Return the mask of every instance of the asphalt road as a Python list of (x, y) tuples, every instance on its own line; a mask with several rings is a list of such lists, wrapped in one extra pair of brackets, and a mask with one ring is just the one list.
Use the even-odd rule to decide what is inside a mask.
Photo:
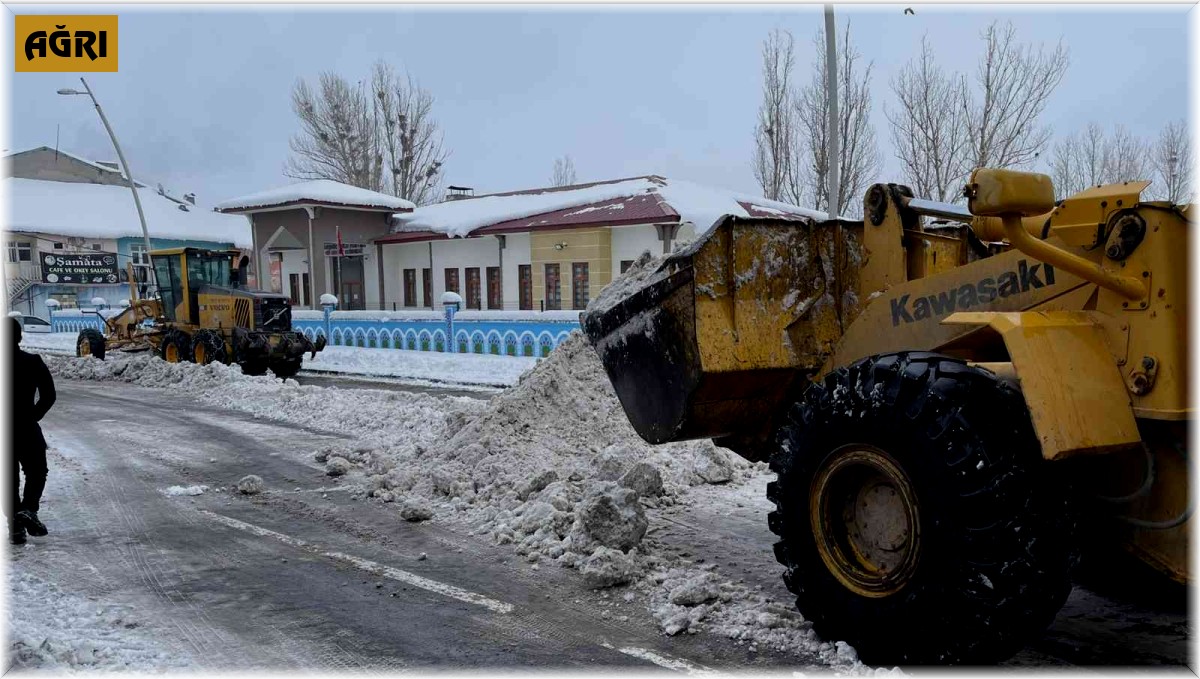
[[(189, 399), (139, 387), (59, 380), (59, 401), (44, 426), (52, 447), (50, 479), (41, 515), (52, 534), (13, 550), (13, 564), (89, 599), (128, 606), (157, 639), (200, 670), (389, 670), (427, 668), (731, 668), (782, 663), (804, 669), (794, 658), (754, 656), (730, 643), (695, 636), (682, 639), (663, 638), (646, 615), (643, 603), (620, 603), (631, 617), (625, 623), (603, 618), (601, 595), (588, 590), (575, 572), (561, 569), (534, 570), (509, 549), (429, 523), (411, 524), (398, 520), (395, 507), (354, 499), (362, 489), (335, 484), (311, 458), (312, 451), (337, 437), (325, 432), (299, 429), (200, 405)], [(270, 492), (255, 497), (216, 491), (251, 473), (261, 476)], [(163, 491), (172, 485), (207, 484), (211, 490), (199, 496), (167, 496)]]
[[(535, 572), (509, 548), (432, 523), (412, 524), (397, 520), (396, 508), (360, 499), (362, 488), (327, 478), (310, 453), (338, 437), (328, 432), (301, 429), (201, 405), (183, 396), (126, 385), (59, 380), (59, 402), (45, 424), (52, 447), (50, 480), (41, 516), (53, 533), (14, 550), (11, 568), (24, 569), (84, 597), (131, 608), (156, 639), (197, 670), (387, 671), (424, 668), (669, 669), (685, 671), (767, 669), (802, 671), (820, 669), (817, 662), (764, 650), (756, 653), (708, 634), (664, 638), (649, 618), (643, 600), (616, 603), (586, 588), (575, 571), (547, 567)], [(1021, 666), (1184, 665), (1189, 657), (1187, 612), (1119, 601), (1078, 588), (1046, 637), (1008, 663)], [(771, 553), (760, 489), (751, 488), (732, 506), (715, 486), (712, 499), (651, 514), (656, 539), (680, 553), (709, 556), (786, 600)], [(230, 486), (250, 472), (264, 478), (268, 492), (254, 497), (228, 492)], [(167, 496), (168, 486), (206, 484), (211, 490), (199, 496)]]

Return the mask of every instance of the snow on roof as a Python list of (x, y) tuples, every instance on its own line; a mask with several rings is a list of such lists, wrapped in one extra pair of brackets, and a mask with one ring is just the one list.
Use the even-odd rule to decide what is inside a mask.
[[(55, 149), (45, 146), (39, 146), (12, 153), (5, 156), (5, 160), (23, 154), (39, 151), (50, 151), (101, 171), (114, 174), (124, 179), (125, 175), (120, 169), (102, 164), (82, 157), (60, 149)], [(140, 180), (135, 179), (135, 183), (140, 188), (147, 186)]]
[[(142, 237), (141, 225), (129, 189), (124, 186), (9, 178), (5, 180), (11, 208), (9, 221), (4, 225), (5, 230), (16, 232), (40, 232), (70, 236), (97, 238)], [(239, 247), (252, 247), (249, 223), (241, 216), (219, 214), (198, 206), (191, 206), (188, 211), (179, 210), (179, 204), (151, 191), (140, 191), (139, 195), (151, 237), (233, 244)]]
[(345, 184), (331, 180), (321, 179), (298, 183), (267, 190), (220, 202), (214, 208), (220, 211), (249, 210), (253, 208), (267, 208), (292, 203), (312, 203), (349, 206), (354, 207), (399, 210), (410, 210), (415, 208), (415, 204), (405, 199)]
[(654, 176), (645, 177), (582, 185), (577, 188), (559, 188), (488, 195), (420, 207), (409, 213), (393, 215), (394, 232), (429, 231), (454, 237), (465, 237), (477, 229), (506, 222), (579, 208), (544, 221), (547, 227), (564, 220), (577, 224), (579, 215), (594, 214), (596, 223), (619, 217), (623, 204), (596, 205), (643, 195), (653, 195), (667, 207), (679, 215), (679, 221), (691, 221), (699, 231), (705, 230), (724, 215), (751, 216), (742, 203), (767, 211), (777, 211), (784, 215), (824, 220), (824, 213), (788, 204), (684, 181)]

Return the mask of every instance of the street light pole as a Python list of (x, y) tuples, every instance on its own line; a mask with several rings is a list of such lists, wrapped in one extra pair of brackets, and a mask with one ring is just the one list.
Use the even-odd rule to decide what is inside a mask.
[[(101, 107), (85, 79), (81, 77), (80, 79), (86, 91), (82, 92), (71, 89), (58, 89), (58, 95), (73, 95), (86, 94), (90, 97), (101, 120), (115, 148), (122, 170), (125, 174), (132, 192), (140, 223), (143, 234), (147, 260), (149, 262), (149, 254), (152, 248), (147, 225), (139, 195), (130, 169), (114, 132)], [(153, 266), (149, 267), (150, 274), (149, 278), (153, 278)], [(131, 286), (135, 285), (135, 281), (130, 281)]]
[(826, 45), (827, 95), (828, 101), (828, 140), (827, 148), (828, 158), (827, 167), (829, 172), (828, 183), (828, 216), (830, 220), (837, 219), (840, 202), (839, 170), (840, 156), (838, 129), (839, 118), (837, 72), (836, 27), (832, 3), (824, 6)]

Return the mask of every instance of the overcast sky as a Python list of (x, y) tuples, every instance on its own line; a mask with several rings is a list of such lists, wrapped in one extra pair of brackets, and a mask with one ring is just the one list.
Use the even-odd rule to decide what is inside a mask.
[[(382, 58), (413, 74), (436, 98), (435, 110), (451, 152), (444, 181), (487, 192), (546, 186), (556, 156), (572, 155), (580, 182), (652, 173), (759, 194), (751, 169), (752, 135), (761, 93), (761, 41), (773, 27), (789, 28), (797, 38), (797, 71), (807, 81), (813, 57), (812, 37), (822, 22), (820, 6), (691, 9), (585, 8), (454, 9), (377, 7), (364, 10), (195, 8), (154, 10), (132, 7), (39, 8), (9, 5), (9, 36), (14, 35), (12, 13), (115, 13), (120, 15), (120, 73), (90, 75), (89, 80), (119, 136), (136, 177), (164, 184), (177, 193), (197, 192), (202, 205), (291, 182), (282, 172), (297, 123), (289, 105), (292, 84), (329, 69), (353, 80), (367, 77), (371, 63)], [(1067, 44), (1072, 64), (1048, 105), (1043, 120), (1058, 136), (1074, 132), (1090, 122), (1125, 125), (1138, 134), (1152, 138), (1166, 121), (1187, 117), (1188, 6), (1151, 9), (1006, 6), (955, 7), (914, 5), (917, 14), (905, 17), (902, 6), (839, 6), (839, 21), (850, 20), (854, 46), (874, 65), (875, 121), (887, 181), (901, 181), (882, 107), (893, 103), (888, 81), (915, 53), (927, 32), (943, 65), (972, 71), (981, 49), (980, 32), (994, 18), (1013, 22), (1022, 41)], [(53, 144), (59, 127), (61, 149), (96, 159), (116, 158), (103, 128), (86, 98), (56, 96), (57, 88), (79, 86), (73, 74), (16, 73), (12, 75), (10, 151)], [(4, 51), (5, 70), (12, 73), (12, 51)]]

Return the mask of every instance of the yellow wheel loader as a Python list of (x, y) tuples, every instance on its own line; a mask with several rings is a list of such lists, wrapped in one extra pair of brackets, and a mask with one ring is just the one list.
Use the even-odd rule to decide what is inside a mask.
[(149, 253), (158, 285), (158, 296), (145, 300), (137, 297), (133, 267), (126, 266), (133, 293), (130, 307), (112, 318), (103, 319), (106, 332), (86, 328), (77, 335), (76, 355), (103, 358), (108, 350), (153, 351), (168, 362), (237, 363), (246, 374), (258, 375), (270, 370), (279, 377), (290, 377), (300, 369), (304, 352), (314, 355), (325, 347), (324, 335), (314, 342), (292, 328), (290, 299), (281, 294), (246, 289), (247, 258), (243, 257), (236, 268), (233, 264), (239, 252), (190, 248), (155, 250)]
[(768, 488), (777, 559), (801, 612), (823, 638), (851, 642), (865, 662), (884, 664), (992, 663), (1005, 659), (1046, 629), (1067, 597), (1083, 537), (1123, 549), (1180, 583), (1189, 582), (1187, 544), (1193, 505), (1188, 493), (1188, 258), (1192, 207), (1140, 200), (1148, 181), (1095, 187), (1056, 203), (1048, 176), (979, 168), (964, 189), (969, 209), (918, 199), (904, 186), (878, 183), (865, 193), (863, 221), (724, 218), (683, 250), (634, 270), (617, 299), (603, 293), (582, 320), (634, 428), (651, 444), (707, 437), (751, 460), (768, 461), (778, 477)]

